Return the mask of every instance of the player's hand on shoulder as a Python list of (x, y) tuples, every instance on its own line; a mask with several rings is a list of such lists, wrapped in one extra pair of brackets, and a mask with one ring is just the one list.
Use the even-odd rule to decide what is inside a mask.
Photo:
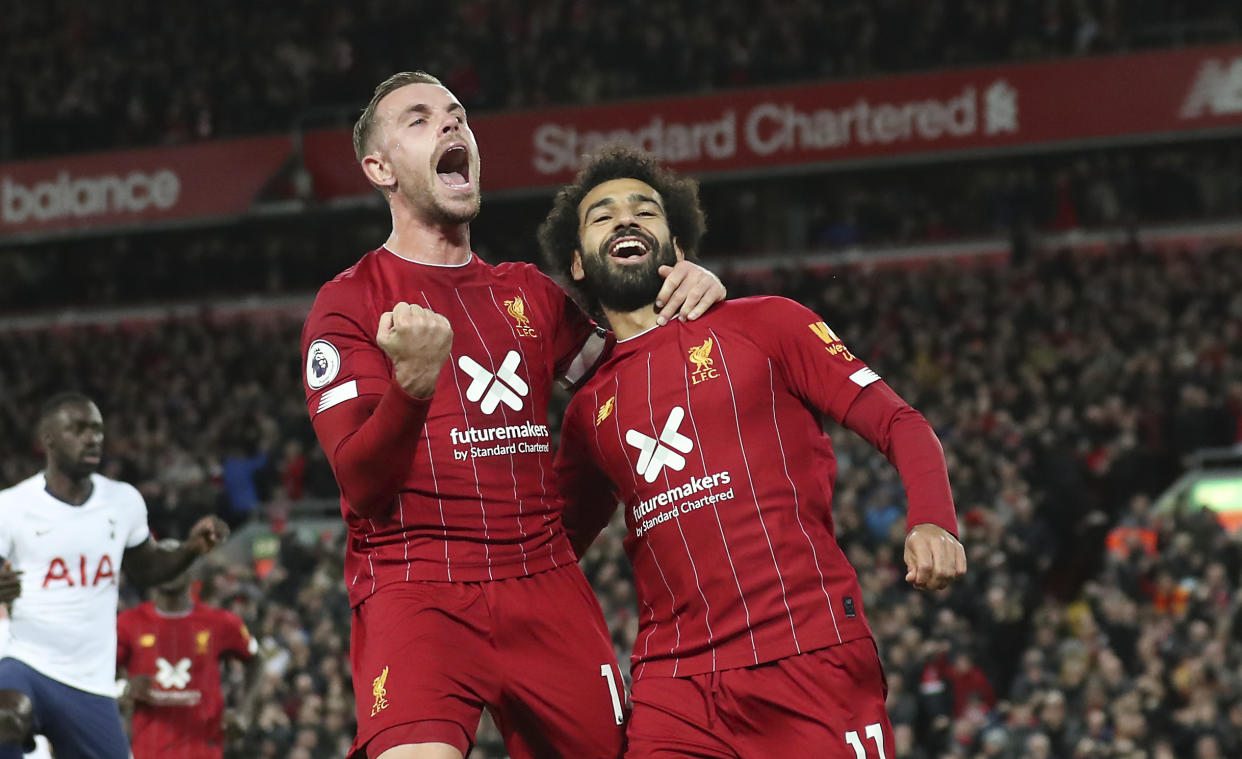
[(21, 596), (21, 578), (22, 572), (14, 570), (9, 561), (4, 561), (0, 566), (0, 604), (6, 604)]
[(906, 580), (921, 590), (940, 590), (947, 587), (964, 575), (966, 570), (966, 560), (963, 546), (950, 532), (936, 525), (926, 523), (914, 526), (907, 535), (905, 542), (904, 558), (908, 569)]
[(441, 370), (449, 355), (453, 338), (452, 326), (445, 317), (421, 306), (401, 302), (380, 316), (376, 342), (392, 361), (397, 381), (406, 392), (415, 397), (426, 398), (432, 395)]
[(209, 552), (228, 538), (229, 528), (219, 517), (209, 516), (201, 519), (193, 526), (185, 542), (191, 550), (201, 555)]
[(715, 304), (725, 299), (727, 295), (726, 287), (714, 273), (691, 261), (681, 260), (674, 266), (661, 266), (658, 272), (666, 278), (656, 300), (656, 306), (661, 309), (657, 322), (663, 324), (675, 317), (683, 321), (695, 320)]

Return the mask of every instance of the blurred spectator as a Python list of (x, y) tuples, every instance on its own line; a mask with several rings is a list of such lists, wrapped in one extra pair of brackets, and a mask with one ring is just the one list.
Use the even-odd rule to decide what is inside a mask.
[[(351, 121), (375, 84), (394, 71), (417, 67), (436, 73), (469, 105), (483, 110), (602, 100), (910, 70), (1215, 42), (1238, 37), (1242, 10), (1231, 0), (1180, 2), (901, 0), (790, 0), (777, 4), (740, 0), (670, 0), (654, 6), (632, 0), (600, 6), (571, 0), (536, 0), (524, 3), (478, 0), (450, 4), (372, 0), (347, 5), (310, 4), (291, 12), (285, 7), (228, 0), (210, 4), (140, 0), (106, 8), (83, 0), (13, 4), (0, 31), (6, 66), (0, 67), (0, 160), (139, 144), (172, 144), (218, 136), (284, 130), (301, 120)], [(629, 19), (644, 18), (642, 32), (630, 33)], [(1108, 209), (1106, 194), (1094, 202)]]
[[(1169, 759), (1242, 756), (1242, 540), (1203, 511), (1177, 516), (1155, 512), (1150, 500), (1180, 473), (1187, 437), (1176, 419), (1188, 409), (1225, 408), (1229, 390), (1242, 380), (1242, 249), (1159, 254), (1124, 245), (1099, 256), (1042, 255), (1010, 267), (774, 271), (728, 282), (732, 295), (779, 291), (814, 308), (926, 415), (944, 442), (971, 568), (960, 586), (936, 595), (915, 594), (902, 581), (900, 523), (885, 533), (867, 513), (891, 502), (892, 468), (854, 435), (834, 431), (839, 467), (833, 516), (841, 546), (858, 569), (871, 622), (889, 674), (896, 756), (916, 759), (1057, 757)], [(243, 317), (209, 313), (102, 327), (0, 332), (0, 479), (11, 484), (37, 469), (28, 411), (53, 387), (80, 387), (97, 396), (109, 420), (106, 466), (142, 488), (161, 519), (193, 518), (222, 499), (222, 483), (206, 476), (239, 437), (282, 457), (268, 468), (274, 484), (304, 452), (306, 497), (335, 497), (331, 474), (305, 422), (298, 348), (301, 316), (280, 311)], [(242, 615), (267, 655), (262, 704), (231, 757), (340, 757), (352, 734), (353, 706), (347, 666), (349, 608), (342, 581), (343, 532), (309, 528), (292, 512), (274, 568), (264, 576), (240, 563), (211, 564), (202, 597)], [(585, 562), (623, 658), (633, 644), (637, 611), (616, 523), (590, 551)], [(1202, 446), (1237, 442), (1237, 424), (1207, 424), (1191, 438)], [(484, 723), (473, 759), (499, 758), (494, 730)], [(1136, 539), (1125, 551), (1104, 548), (1111, 526), (1133, 528)], [(239, 687), (241, 672), (228, 669), (225, 687)], [(277, 486), (270, 498), (291, 499), (289, 488)], [(1137, 474), (1127, 455), (1144, 462)]]
[[(1056, 229), (1057, 177), (1072, 174), (1072, 181), (1118, 191), (1120, 216), (1099, 214), (1079, 191), (1069, 195), (1078, 224), (1085, 229), (1129, 227), (1142, 218), (1145, 223), (1242, 218), (1242, 144), (1236, 140), (1046, 156), (997, 158), (984, 161), (754, 179), (705, 183), (701, 189), (710, 229), (704, 248), (712, 261), (727, 265), (728, 256), (839, 250), (981, 238), (1008, 240), (1016, 234), (1036, 235)], [(337, 211), (202, 230), (184, 230), (0, 246), (0, 315), (37, 309), (111, 305), (162, 304), (211, 296), (278, 296), (312, 292), (386, 238), (392, 225), (386, 211)], [(546, 196), (488, 201), (471, 235), (475, 251), (488, 260), (533, 260), (536, 227), (550, 207)], [(1177, 425), (1186, 445), (1193, 445), (1206, 427), (1230, 424), (1242, 430), (1242, 385), (1217, 397), (1208, 406), (1190, 390)], [(1178, 352), (1180, 361), (1198, 351), (1207, 364), (1225, 359), (1221, 340), (1206, 334)], [(1191, 192), (1169, 203), (1171, 184), (1210, 184), (1220, 185), (1214, 192)], [(1120, 457), (1143, 472), (1124, 440), (1099, 452), (1098, 457)], [(1164, 181), (1126, 189), (1139, 176), (1161, 175)], [(937, 365), (921, 357), (920, 372), (935, 372)], [(1135, 437), (1144, 432), (1141, 418), (1133, 421)], [(1156, 399), (1147, 398), (1137, 409), (1140, 413)]]

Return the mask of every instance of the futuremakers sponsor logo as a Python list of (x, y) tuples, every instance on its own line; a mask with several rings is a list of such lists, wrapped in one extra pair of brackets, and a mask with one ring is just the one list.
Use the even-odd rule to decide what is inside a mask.
[(61, 170), (54, 179), (25, 185), (6, 174), (0, 182), (0, 220), (5, 224), (22, 224), (32, 220), (42, 222), (116, 214), (139, 213), (152, 208), (166, 210), (175, 205), (180, 197), (181, 183), (177, 174), (167, 169), (160, 169), (150, 173), (134, 171), (124, 175), (110, 174), (80, 177)]
[(577, 168), (579, 158), (607, 142), (622, 142), (637, 146), (670, 163), (732, 159), (742, 152), (760, 156), (844, 148), (854, 144), (877, 145), (1016, 133), (1019, 128), (1018, 91), (1001, 78), (981, 89), (969, 84), (950, 97), (876, 103), (860, 97), (848, 105), (803, 110), (790, 103), (766, 99), (743, 112), (728, 108), (712, 119), (686, 123), (667, 120), (658, 113), (638, 128), (580, 132), (573, 124), (545, 123), (534, 130), (534, 168), (541, 174), (548, 175)]

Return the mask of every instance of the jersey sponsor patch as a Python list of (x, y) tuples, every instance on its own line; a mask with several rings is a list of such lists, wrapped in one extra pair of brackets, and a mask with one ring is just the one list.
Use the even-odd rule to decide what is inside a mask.
[(523, 398), (529, 394), (529, 385), (515, 372), (521, 361), (521, 356), (516, 350), (510, 350), (495, 374), (491, 372), (468, 356), (460, 356), (458, 363), (461, 370), (471, 377), (471, 383), (465, 392), (468, 400), (479, 403), (483, 413), (492, 414), (501, 402), (516, 412), (523, 409)]
[(336, 348), (329, 342), (325, 340), (316, 340), (309, 345), (306, 368), (306, 380), (309, 387), (314, 390), (324, 387), (333, 381), (339, 373), (340, 365), (340, 355)]
[(350, 380), (323, 393), (320, 398), (316, 413), (321, 413), (326, 410), (345, 401), (358, 397), (357, 380)]
[(849, 379), (861, 387), (865, 387), (874, 382), (879, 380), (880, 376), (870, 368), (865, 367), (856, 371), (850, 375)]

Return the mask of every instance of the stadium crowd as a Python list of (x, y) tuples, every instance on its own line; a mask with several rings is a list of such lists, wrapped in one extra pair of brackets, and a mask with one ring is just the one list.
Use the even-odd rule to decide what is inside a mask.
[[(1150, 499), (1177, 475), (1186, 452), (1242, 441), (1242, 249), (1160, 254), (1127, 246), (1099, 256), (1048, 254), (1018, 265), (968, 268), (789, 270), (729, 282), (732, 296), (777, 291), (817, 310), (934, 425), (944, 444), (971, 567), (964, 584), (930, 597), (907, 589), (901, 562), (904, 491), (889, 464), (851, 433), (833, 431), (840, 467), (834, 510), (838, 538), (860, 575), (867, 611), (887, 666), (898, 759), (1217, 759), (1242, 753), (1242, 540), (1203, 515), (1175, 518), (1153, 512)], [(226, 317), (205, 313), (189, 318), (54, 331), (0, 332), (0, 484), (10, 484), (36, 470), (29, 414), (50, 388), (76, 386), (99, 399), (108, 428), (105, 473), (133, 482), (146, 496), (156, 534), (181, 535), (196, 515), (215, 510), (236, 525), (260, 519), (282, 528), (301, 501), (334, 497), (335, 483), (310, 431), (302, 398), (296, 315)], [(351, 734), (353, 710), (347, 663), (348, 607), (343, 585), (341, 536), (329, 530), (307, 542), (287, 529), (276, 564), (266, 575), (213, 558), (201, 594), (245, 618), (268, 657), (261, 706), (231, 756), (309, 759), (339, 757)], [(616, 523), (585, 560), (625, 662), (638, 625)], [(1134, 542), (1106, 552), (1104, 535), (1116, 525), (1155, 530), (1158, 550)], [(501, 756), (490, 731), (484, 731), (475, 759)]]
[[(570, 103), (980, 63), (1106, 52), (1237, 38), (1242, 28), (1242, 8), (1229, 0), (853, 0), (830, 3), (802, 0), (773, 4), (747, 0), (681, 0), (651, 4), (633, 0), (597, 5), (576, 0), (413, 2), (387, 0), (298, 6), (296, 13), (281, 4), (141, 0), (113, 6), (79, 0), (54, 0), (42, 3), (18, 3), (6, 12), (0, 35), (7, 65), (0, 70), (0, 160), (133, 145), (170, 144), (221, 136), (286, 130), (317, 113), (335, 123), (389, 73), (417, 66), (438, 74), (466, 104), (481, 110)], [(634, 18), (642, 18), (641, 33), (632, 34)]]
[[(1133, 225), (1137, 221), (1199, 221), (1242, 216), (1242, 145), (1214, 141), (1183, 146), (1102, 150), (1055, 156), (997, 159), (970, 163), (705, 184), (701, 193), (712, 231), (712, 252), (722, 255), (861, 248)], [(369, 210), (297, 216), (281, 221), (266, 218), (210, 229), (63, 239), (0, 248), (0, 315), (27, 310), (312, 291), (388, 234), (388, 214)], [(549, 200), (539, 197), (486, 203), (480, 221), (472, 230), (475, 249), (490, 260), (532, 260), (535, 225), (547, 212)]]

